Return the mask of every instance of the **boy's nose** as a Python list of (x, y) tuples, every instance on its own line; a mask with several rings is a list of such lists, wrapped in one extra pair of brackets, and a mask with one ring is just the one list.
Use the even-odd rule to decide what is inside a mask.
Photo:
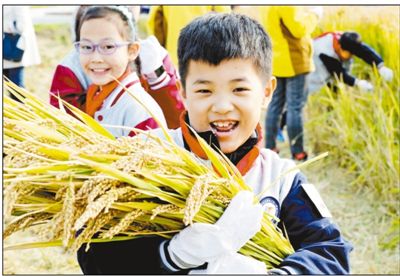
[(225, 114), (233, 110), (233, 105), (229, 100), (225, 99), (219, 99), (213, 104), (212, 111), (216, 113)]

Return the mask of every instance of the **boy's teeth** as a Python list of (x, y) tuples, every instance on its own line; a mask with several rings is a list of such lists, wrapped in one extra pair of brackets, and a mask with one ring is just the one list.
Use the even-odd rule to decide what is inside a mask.
[(231, 129), (235, 126), (237, 122), (233, 121), (216, 121), (211, 123), (211, 126), (218, 131), (226, 131)]
[(214, 125), (218, 127), (227, 127), (233, 123), (225, 122), (215, 122)]

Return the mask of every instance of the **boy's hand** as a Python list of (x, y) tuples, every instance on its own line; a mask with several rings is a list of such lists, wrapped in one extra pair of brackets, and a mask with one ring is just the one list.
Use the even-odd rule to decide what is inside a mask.
[(219, 257), (213, 261), (209, 262), (207, 268), (203, 270), (190, 270), (189, 274), (242, 274), (268, 274), (265, 263), (244, 255), (237, 253), (229, 253)]
[(251, 191), (242, 191), (235, 196), (221, 217), (215, 224), (197, 223), (187, 227), (174, 236), (170, 242), (168, 249), (171, 258), (176, 265), (184, 269), (199, 266), (206, 262), (209, 262), (224, 254), (237, 252), (242, 246), (260, 230), (263, 213), (263, 207), (258, 203), (253, 205), (254, 195)]
[(226, 236), (231, 240), (232, 252), (236, 252), (251, 238), (261, 229), (261, 222), (264, 209), (260, 203), (254, 204), (254, 194), (249, 191), (241, 191), (233, 198), (223, 214), (215, 224), (219, 226)]

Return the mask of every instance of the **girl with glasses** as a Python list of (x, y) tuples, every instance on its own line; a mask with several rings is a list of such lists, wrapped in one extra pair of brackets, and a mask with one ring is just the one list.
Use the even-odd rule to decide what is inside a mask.
[(127, 87), (149, 109), (162, 124), (166, 124), (162, 110), (155, 100), (144, 90), (138, 77), (135, 62), (138, 58), (140, 46), (137, 36), (131, 12), (125, 6), (90, 6), (84, 12), (77, 28), (78, 38), (74, 45), (79, 57), (80, 65), (84, 74), (91, 82), (87, 90), (82, 109), (108, 129), (115, 137), (126, 136), (132, 136), (136, 134), (130, 127), (142, 129), (157, 128), (158, 125), (149, 112), (123, 88)]

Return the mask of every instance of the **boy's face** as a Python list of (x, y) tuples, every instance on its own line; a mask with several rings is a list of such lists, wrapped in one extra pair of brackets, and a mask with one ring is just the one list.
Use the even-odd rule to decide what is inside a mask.
[(251, 135), (255, 129), (260, 119), (262, 107), (271, 98), (276, 82), (275, 78), (266, 81), (262, 79), (256, 68), (251, 60), (243, 59), (232, 59), (223, 61), (219, 65), (215, 66), (199, 61), (190, 61), (186, 81), (186, 88), (182, 93), (184, 101), (188, 114), (191, 126), (198, 132), (202, 132), (211, 130), (217, 136), (222, 152), (226, 153), (230, 153), (238, 149)]

